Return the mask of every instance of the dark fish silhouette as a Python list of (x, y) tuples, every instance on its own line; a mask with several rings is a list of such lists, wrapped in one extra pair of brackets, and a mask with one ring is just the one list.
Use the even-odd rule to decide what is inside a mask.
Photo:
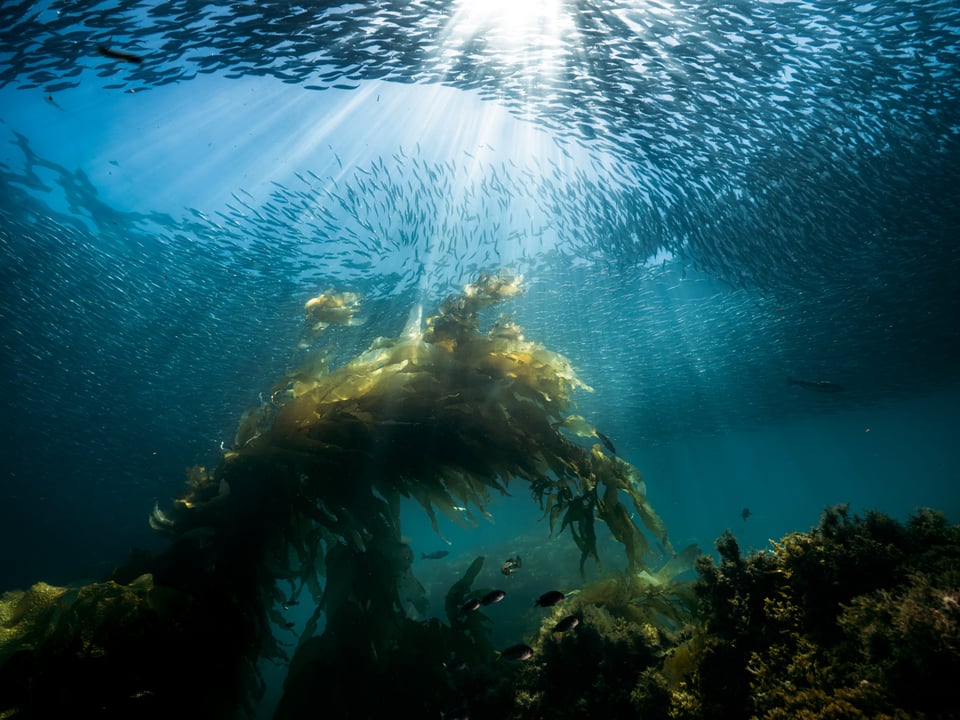
[(480, 607), (481, 603), (479, 599), (473, 598), (465, 603), (461, 608), (461, 613), (468, 614), (476, 610)]
[(752, 514), (751, 510), (747, 507), (746, 507), (742, 510), (741, 514), (741, 518), (742, 517), (745, 522)]
[(519, 554), (513, 558), (509, 558), (501, 565), (501, 573), (507, 576), (513, 575), (515, 573), (520, 569), (522, 565)]
[(569, 615), (557, 622), (553, 629), (553, 632), (558, 633), (562, 633), (575, 628), (580, 624), (580, 617), (577, 615)]
[(532, 648), (525, 644), (520, 643), (509, 647), (503, 650), (500, 654), (500, 656), (507, 660), (516, 661), (528, 660), (533, 654)]
[(835, 393), (844, 391), (844, 386), (827, 380), (819, 380), (813, 381), (788, 377), (788, 384), (792, 385), (796, 385), (805, 389), (825, 393)]
[(559, 591), (553, 590), (545, 593), (535, 600), (534, 606), (547, 607), (555, 606), (564, 601), (564, 594)]
[(460, 672), (467, 669), (468, 666), (465, 660), (461, 658), (452, 652), (448, 661), (444, 663), (444, 667), (449, 671), (454, 672)]
[(144, 57), (121, 51), (114, 50), (105, 46), (96, 46), (97, 53), (101, 56), (134, 64), (142, 64), (144, 60)]
[(615, 455), (617, 454), (615, 447), (612, 442), (607, 436), (600, 432), (595, 430), (596, 435), (610, 452)]
[(446, 550), (440, 550), (435, 552), (427, 553), (421, 553), (421, 559), (431, 559), (433, 560), (445, 558), (450, 552)]
[(493, 590), (482, 597), (479, 601), (481, 605), (486, 606), (499, 602), (505, 597), (506, 593), (501, 590)]

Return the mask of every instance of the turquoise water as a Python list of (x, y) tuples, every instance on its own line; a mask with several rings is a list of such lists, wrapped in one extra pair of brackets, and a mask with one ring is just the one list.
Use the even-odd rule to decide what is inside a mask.
[[(239, 419), (295, 361), (304, 301), (329, 288), (362, 293), (364, 324), (338, 330), (335, 362), (345, 362), (379, 336), (397, 336), (417, 303), (428, 312), (483, 270), (523, 273), (526, 293), (504, 305), (529, 337), (567, 356), (592, 391), (576, 394), (577, 410), (615, 443), (619, 455), (639, 467), (676, 548), (695, 542), (705, 549), (728, 527), (747, 549), (815, 524), (823, 508), (841, 502), (903, 518), (917, 506), (932, 506), (960, 520), (960, 242), (960, 10), (951, 2), (739, 2), (730, 7), (666, 0), (654, 3), (536, 3), (523, 13), (496, 4), (494, 19), (462, 3), (429, 2), (333, 6), (55, 3), (5, 4), (0, 102), (0, 388), (4, 450), (0, 478), (0, 588), (89, 580), (105, 574), (134, 548), (163, 548), (146, 521), (155, 501), (166, 505), (181, 491), (186, 466), (215, 464), (232, 442)], [(417, 553), (449, 548), (448, 558), (414, 565), (435, 602), (478, 552), (498, 563), (521, 546), (556, 574), (572, 545), (568, 534), (552, 540), (525, 488), (513, 484), (474, 530), (445, 526), (443, 544), (417, 507), (405, 510), (403, 531)], [(791, 378), (841, 385), (835, 394), (787, 382)], [(604, 567), (622, 566), (622, 550), (609, 546)], [(142, 62), (106, 57), (97, 47), (130, 53)]]

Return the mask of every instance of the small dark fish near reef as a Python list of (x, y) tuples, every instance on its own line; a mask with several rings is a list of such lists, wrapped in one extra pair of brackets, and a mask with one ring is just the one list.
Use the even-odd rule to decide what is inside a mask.
[(594, 430), (596, 436), (600, 439), (603, 444), (612, 454), (616, 455), (617, 453), (616, 449), (611, 440), (604, 434), (599, 431)]
[(522, 565), (520, 556), (518, 555), (512, 558), (508, 558), (501, 566), (501, 573), (506, 576), (510, 576), (516, 573), (520, 569)]
[(479, 601), (481, 605), (486, 606), (500, 602), (505, 597), (506, 593), (502, 590), (493, 590), (482, 597)]
[(465, 603), (461, 608), (461, 614), (468, 614), (476, 610), (480, 607), (481, 603), (479, 599), (473, 598)]
[(501, 657), (507, 660), (514, 661), (521, 661), (529, 659), (533, 653), (532, 648), (525, 644), (521, 643), (509, 647), (503, 650), (500, 654)]
[(741, 515), (742, 519), (745, 521), (753, 514), (751, 510), (747, 507), (746, 507), (742, 510)]
[(564, 633), (577, 627), (581, 621), (579, 615), (569, 615), (557, 622), (553, 629), (553, 632), (558, 633)]
[(436, 560), (441, 559), (445, 557), (450, 553), (446, 550), (439, 550), (434, 552), (428, 553), (421, 553), (421, 559), (427, 559)]
[(827, 380), (807, 380), (788, 377), (787, 382), (791, 385), (796, 385), (805, 389), (825, 393), (834, 393), (841, 392), (845, 390), (844, 386)]
[(464, 671), (468, 668), (467, 662), (454, 653), (451, 653), (449, 660), (443, 663), (444, 666), (448, 671), (456, 673)]
[(534, 606), (547, 607), (555, 606), (563, 602), (564, 598), (564, 593), (554, 590), (545, 593), (535, 600)]
[(469, 713), (467, 708), (461, 704), (443, 712), (441, 716), (446, 720), (469, 720)]
[(114, 50), (105, 46), (97, 46), (96, 50), (99, 55), (108, 58), (139, 65), (143, 63), (144, 58), (138, 55), (121, 51)]

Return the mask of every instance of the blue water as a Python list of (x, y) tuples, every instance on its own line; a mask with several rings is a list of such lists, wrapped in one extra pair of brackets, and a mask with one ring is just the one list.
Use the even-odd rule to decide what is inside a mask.
[[(0, 589), (100, 578), (133, 549), (165, 547), (147, 523), (149, 511), (177, 497), (189, 465), (216, 465), (241, 416), (294, 362), (305, 300), (329, 288), (363, 293), (365, 323), (336, 334), (337, 363), (351, 358), (378, 336), (397, 336), (417, 302), (429, 312), (482, 269), (524, 273), (526, 293), (504, 306), (530, 337), (567, 356), (593, 391), (577, 393), (578, 408), (642, 474), (676, 548), (695, 542), (706, 550), (729, 527), (746, 549), (815, 524), (823, 507), (840, 503), (902, 517), (922, 505), (960, 519), (960, 15), (950, 2), (740, 2), (732, 9), (665, 0), (655, 3), (548, 4), (476, 42), (490, 24), (456, 3), (385, 3), (292, 11), (268, 2), (255, 14), (230, 5), (27, 3), (5, 6), (0, 101), (0, 439)], [(490, 554), (490, 571), (516, 547), (533, 548), (554, 573), (573, 544), (568, 535), (552, 539), (523, 486), (490, 506), (496, 522), (466, 530), (444, 524), (445, 545), (416, 507), (405, 508), (403, 529), (418, 554), (448, 547), (450, 559), (415, 566), (435, 601), (475, 554)], [(788, 383), (788, 377), (830, 381), (845, 388), (829, 395)], [(97, 55), (98, 44), (143, 56), (140, 65)], [(616, 569), (623, 553), (611, 544), (602, 560)]]

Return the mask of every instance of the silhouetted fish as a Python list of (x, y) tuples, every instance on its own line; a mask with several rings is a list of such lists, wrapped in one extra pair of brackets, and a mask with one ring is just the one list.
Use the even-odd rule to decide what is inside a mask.
[(97, 46), (96, 50), (101, 56), (134, 64), (143, 64), (144, 58), (140, 56), (125, 52), (111, 49), (105, 46)]
[(564, 601), (564, 594), (559, 591), (553, 590), (545, 593), (535, 600), (534, 606), (547, 607), (555, 606)]
[(481, 603), (479, 599), (473, 598), (465, 603), (461, 608), (461, 613), (468, 614), (478, 609)]
[(494, 590), (484, 595), (480, 600), (480, 605), (487, 606), (499, 602), (505, 597), (506, 593), (502, 590)]
[(421, 559), (431, 559), (435, 560), (445, 558), (450, 552), (446, 550), (440, 550), (435, 552), (427, 553), (421, 553)]
[(569, 615), (557, 622), (553, 629), (553, 632), (562, 633), (575, 628), (580, 624), (580, 617), (577, 615)]
[(826, 393), (834, 393), (843, 391), (845, 389), (842, 385), (826, 380), (819, 380), (813, 381), (788, 377), (788, 384), (796, 385), (809, 390)]
[(612, 454), (616, 455), (617, 452), (611, 440), (605, 435), (599, 431), (594, 430), (595, 434), (601, 441), (604, 445)]
[(503, 650), (500, 654), (501, 657), (508, 660), (528, 660), (533, 654), (532, 648), (525, 644), (521, 643), (509, 647)]
[(742, 517), (745, 522), (752, 514), (751, 510), (747, 507), (746, 507), (742, 510), (741, 514), (741, 518)]
[(444, 667), (449, 671), (456, 673), (466, 670), (468, 666), (465, 660), (461, 658), (454, 653), (451, 653), (450, 658), (447, 662), (444, 663)]

